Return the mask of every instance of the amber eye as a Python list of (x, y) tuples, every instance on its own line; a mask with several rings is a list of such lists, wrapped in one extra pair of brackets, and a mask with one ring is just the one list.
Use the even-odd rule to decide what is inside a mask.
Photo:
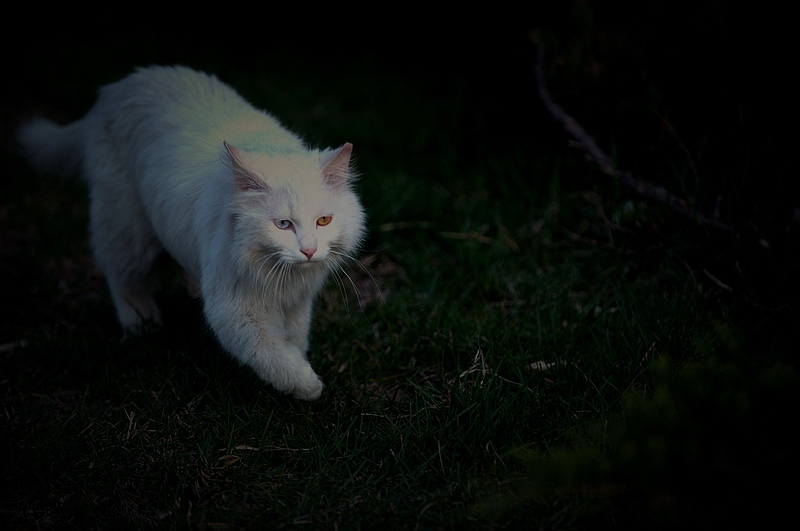
[(323, 216), (318, 218), (317, 221), (317, 226), (325, 226), (329, 224), (332, 220), (332, 216), (328, 215), (327, 216)]

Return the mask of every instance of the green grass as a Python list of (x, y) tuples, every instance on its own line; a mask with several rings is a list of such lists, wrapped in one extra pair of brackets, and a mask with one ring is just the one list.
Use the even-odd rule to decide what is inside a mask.
[[(312, 335), (312, 364), (327, 386), (320, 401), (307, 404), (279, 394), (225, 355), (203, 322), (200, 306), (187, 298), (174, 268), (168, 267), (158, 294), (166, 325), (123, 342), (103, 280), (94, 270), (88, 246), (86, 189), (79, 181), (50, 180), (33, 174), (10, 149), (2, 155), (5, 178), (0, 203), (0, 274), (5, 304), (0, 315), (1, 520), (10, 528), (375, 528), (497, 528), (674, 527), (692, 523), (736, 523), (744, 513), (771, 522), (790, 507), (792, 493), (778, 485), (797, 471), (797, 458), (787, 442), (799, 395), (795, 364), (797, 227), (770, 231), (779, 207), (763, 216), (748, 210), (740, 177), (717, 175), (713, 155), (699, 165), (715, 179), (695, 183), (681, 153), (656, 149), (638, 168), (662, 168), (650, 176), (701, 206), (721, 178), (737, 202), (726, 219), (763, 228), (742, 228), (738, 239), (693, 224), (622, 189), (570, 150), (533, 99), (529, 77), (520, 74), (501, 100), (505, 88), (454, 73), (394, 72), (367, 55), (338, 70), (302, 56), (245, 66), (181, 55), (169, 58), (215, 68), (246, 96), (319, 144), (353, 142), (362, 177), (358, 187), (369, 215), (369, 234), (362, 257), (366, 268), (352, 267), (341, 283), (330, 281), (317, 302)], [(83, 113), (97, 85), (118, 75), (111, 71), (64, 80), (76, 97), (27, 95), (28, 106), (55, 106), (70, 119)], [(555, 89), (588, 73), (573, 65), (551, 69)], [(146, 45), (140, 53), (118, 43), (120, 56), (143, 63), (159, 55)], [(47, 64), (33, 79), (60, 79), (58, 65)], [(95, 48), (77, 48), (72, 54), (91, 66)], [(569, 65), (577, 48), (556, 56), (555, 65)], [(496, 114), (513, 103), (517, 118)], [(656, 135), (659, 147), (674, 142), (669, 135)], [(692, 138), (721, 132), (691, 129)]]

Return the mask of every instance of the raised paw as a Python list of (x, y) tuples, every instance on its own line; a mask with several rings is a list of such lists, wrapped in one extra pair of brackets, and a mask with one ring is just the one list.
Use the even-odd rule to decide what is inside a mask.
[(315, 400), (319, 398), (322, 392), (324, 385), (320, 378), (315, 374), (308, 364), (303, 370), (308, 374), (304, 374), (302, 379), (297, 382), (291, 393), (295, 398), (306, 400)]
[(279, 391), (304, 400), (314, 400), (320, 397), (324, 385), (311, 366), (298, 349), (292, 345), (292, 348), (272, 351), (262, 350), (260, 355), (251, 357), (248, 361), (249, 364), (262, 379), (273, 386)]

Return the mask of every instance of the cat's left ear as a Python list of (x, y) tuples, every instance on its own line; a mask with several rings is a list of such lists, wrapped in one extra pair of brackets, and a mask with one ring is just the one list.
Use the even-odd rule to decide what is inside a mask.
[(242, 151), (226, 142), (223, 142), (228, 154), (230, 162), (230, 166), (233, 171), (235, 181), (239, 189), (243, 191), (265, 191), (269, 188), (264, 181), (250, 169), (246, 156)]
[(326, 160), (323, 160), (322, 171), (324, 177), (327, 183), (334, 187), (338, 187), (347, 183), (350, 179), (349, 168), (352, 151), (352, 143), (346, 143)]

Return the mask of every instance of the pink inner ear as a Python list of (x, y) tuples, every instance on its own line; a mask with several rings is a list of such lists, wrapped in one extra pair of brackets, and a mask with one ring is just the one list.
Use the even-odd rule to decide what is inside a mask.
[(350, 160), (352, 152), (352, 143), (345, 143), (332, 158), (331, 158), (322, 166), (322, 172), (327, 182), (333, 186), (339, 186), (346, 183), (348, 179), (348, 172)]
[(231, 163), (231, 167), (233, 171), (235, 181), (240, 190), (245, 191), (264, 191), (268, 189), (267, 185), (253, 171), (248, 168), (246, 157), (240, 150), (224, 141), (223, 143), (227, 151)]

